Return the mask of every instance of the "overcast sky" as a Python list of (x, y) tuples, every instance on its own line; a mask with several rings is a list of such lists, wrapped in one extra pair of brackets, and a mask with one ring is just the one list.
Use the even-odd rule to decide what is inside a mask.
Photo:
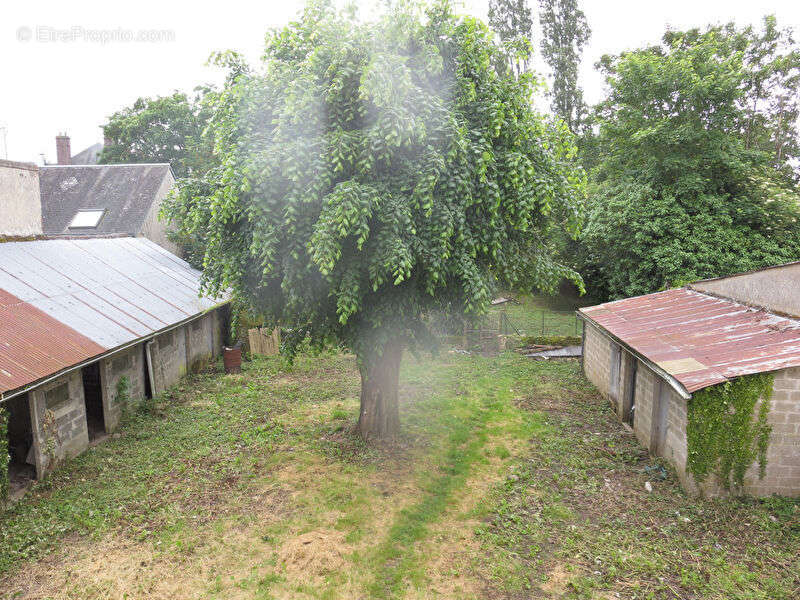
[[(170, 94), (174, 89), (189, 90), (200, 83), (219, 81), (221, 74), (204, 64), (211, 50), (236, 49), (255, 62), (261, 54), (265, 30), (288, 22), (303, 4), (303, 0), (228, 0), (214, 3), (142, 0), (131, 2), (39, 0), (35, 2), (13, 2), (3, 5), (0, 27), (0, 158), (41, 163), (43, 154), (49, 162), (55, 162), (55, 135), (64, 130), (71, 136), (73, 154), (102, 139), (101, 124), (111, 114), (142, 96)], [(593, 32), (582, 64), (582, 84), (589, 103), (603, 98), (603, 80), (592, 68), (599, 56), (656, 43), (667, 26), (683, 28), (733, 20), (742, 25), (759, 22), (764, 14), (775, 13), (781, 26), (793, 26), (800, 37), (800, 2), (794, 0), (678, 0), (655, 2), (636, 0), (583, 0), (582, 4)], [(462, 0), (463, 11), (485, 18), (488, 0)], [(130, 40), (142, 36), (148, 41)]]

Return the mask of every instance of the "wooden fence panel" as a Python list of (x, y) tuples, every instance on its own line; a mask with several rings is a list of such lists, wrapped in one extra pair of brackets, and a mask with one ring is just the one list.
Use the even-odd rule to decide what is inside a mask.
[(251, 353), (261, 355), (275, 355), (279, 353), (280, 349), (280, 330), (277, 328), (270, 332), (267, 328), (253, 328), (248, 330), (248, 336)]

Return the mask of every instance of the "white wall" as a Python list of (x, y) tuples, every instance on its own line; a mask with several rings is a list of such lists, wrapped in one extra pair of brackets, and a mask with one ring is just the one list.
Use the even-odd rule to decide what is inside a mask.
[(164, 179), (156, 195), (156, 199), (151, 206), (149, 213), (146, 217), (139, 235), (150, 240), (174, 254), (180, 256), (180, 250), (177, 245), (170, 241), (167, 236), (167, 232), (168, 224), (159, 220), (159, 212), (164, 199), (175, 184), (175, 179), (170, 171)]
[(29, 236), (42, 234), (42, 222), (38, 167), (32, 164), (0, 160), (0, 236)]
[(707, 292), (788, 315), (800, 317), (800, 262), (784, 265), (744, 274), (693, 283), (690, 287), (701, 292)]

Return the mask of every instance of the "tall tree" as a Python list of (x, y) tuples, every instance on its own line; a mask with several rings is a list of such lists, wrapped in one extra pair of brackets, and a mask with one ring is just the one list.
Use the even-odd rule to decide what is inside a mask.
[(510, 67), (518, 77), (528, 70), (532, 48), (531, 40), (533, 23), (532, 12), (526, 0), (489, 0), (488, 18), (490, 26), (499, 36), (508, 59)]
[[(763, 32), (736, 29), (733, 25), (684, 32), (668, 31), (661, 45), (602, 59), (611, 95), (598, 106), (600, 161), (583, 242), (585, 251), (583, 273), (596, 295), (615, 297), (640, 294), (702, 278), (714, 277), (800, 258), (800, 198), (789, 161), (797, 141), (796, 128), (789, 142), (776, 147), (773, 142), (785, 133), (782, 99), (799, 65), (797, 50), (763, 42), (765, 36), (775, 36), (769, 19)], [(759, 84), (783, 69), (782, 83), (769, 87)]]
[(590, 37), (591, 31), (584, 13), (580, 10), (578, 0), (539, 0), (540, 12), (539, 19), (542, 32), (541, 46), (543, 57), (552, 72), (552, 87), (551, 96), (553, 112), (564, 120), (571, 131), (577, 134), (585, 109), (582, 91), (578, 84), (578, 72), (584, 46)]
[(299, 19), (268, 38), (263, 72), (241, 75), (223, 90), (212, 124), (221, 164), (182, 189), (169, 203), (166, 212), (186, 230), (207, 234), (204, 279), (208, 292), (226, 288), (272, 324), (290, 328), (285, 341), (290, 353), (306, 338), (316, 345), (335, 344), (352, 349), (357, 355), (362, 384), (359, 430), (365, 438), (393, 436), (399, 428), (398, 371), (404, 349), (424, 349), (435, 343), (427, 328), (427, 316), (437, 311), (470, 316), (483, 314), (498, 283), (553, 290), (564, 277), (578, 280), (577, 274), (554, 260), (550, 242), (553, 232), (568, 229), (574, 236), (580, 224), (579, 203), (584, 183), (582, 172), (574, 167), (572, 136), (532, 111), (533, 81), (511, 76), (487, 26), (472, 18), (454, 16), (447, 2), (438, 2), (419, 15), (414, 9), (394, 8), (377, 22), (365, 23), (335, 11), (329, 2), (313, 2)]
[(136, 100), (131, 106), (114, 113), (103, 127), (106, 143), (100, 158), (101, 164), (160, 162), (169, 162), (176, 177), (184, 177), (194, 173), (202, 173), (214, 164), (213, 141), (206, 138), (203, 133), (208, 123), (217, 92), (212, 87), (204, 86), (196, 89), (192, 97), (178, 91), (169, 96), (151, 98), (143, 97)]

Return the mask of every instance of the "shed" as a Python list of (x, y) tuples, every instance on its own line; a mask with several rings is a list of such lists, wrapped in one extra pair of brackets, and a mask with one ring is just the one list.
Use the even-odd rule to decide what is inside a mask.
[(577, 314), (585, 321), (583, 344), (583, 368), (587, 377), (611, 402), (621, 420), (630, 424), (639, 440), (655, 455), (664, 457), (675, 467), (686, 490), (715, 495), (725, 491), (712, 477), (699, 486), (687, 468), (688, 448), (686, 436), (690, 402), (697, 391), (751, 374), (773, 373), (772, 399), (767, 419), (771, 430), (763, 478), (755, 464), (745, 474), (743, 492), (760, 497), (775, 494), (800, 497), (800, 262), (697, 283), (681, 288), (615, 301), (580, 309)]
[[(0, 243), (0, 401), (9, 412), (9, 439), (13, 469), (23, 472), (31, 464), (39, 478), (64, 457), (76, 455), (87, 448), (91, 439), (113, 432), (129, 403), (134, 404), (173, 385), (187, 371), (220, 353), (227, 297), (211, 298), (201, 296), (201, 273), (151, 241), (143, 238), (122, 237), (107, 239), (57, 239)], [(119, 393), (121, 378), (127, 378), (128, 394)]]

